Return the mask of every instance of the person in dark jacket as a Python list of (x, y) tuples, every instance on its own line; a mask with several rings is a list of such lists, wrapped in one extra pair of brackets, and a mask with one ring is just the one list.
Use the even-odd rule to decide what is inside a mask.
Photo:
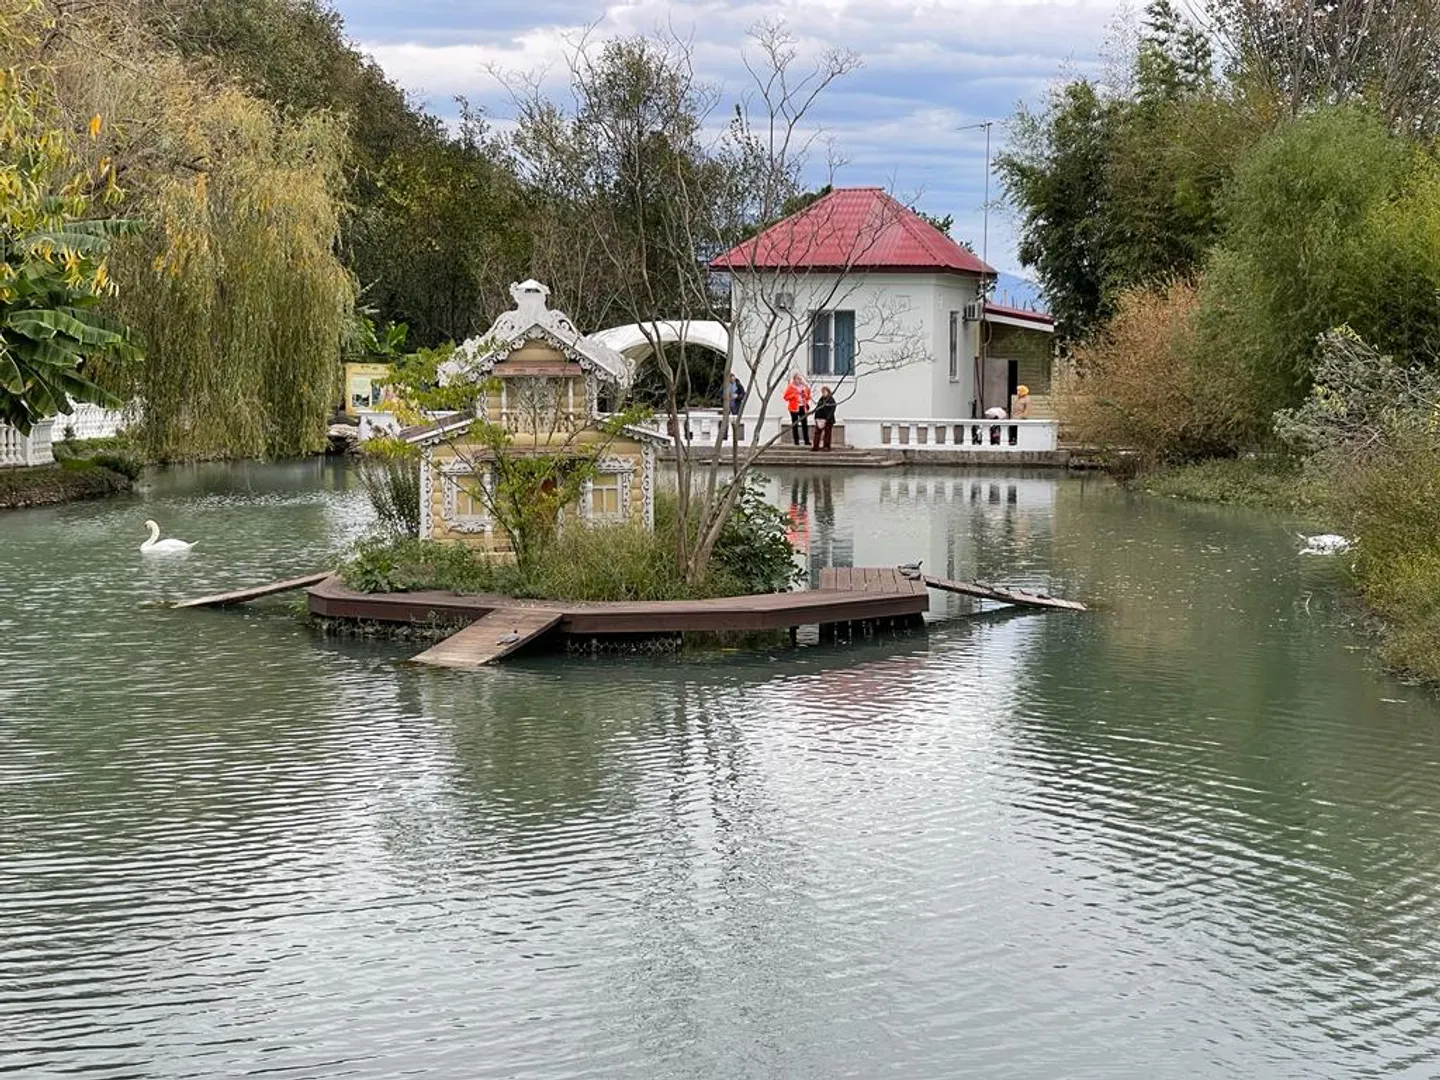
[(811, 451), (831, 450), (832, 432), (835, 421), (836, 403), (829, 388), (825, 386), (822, 390), (813, 410), (814, 433)]
[(741, 416), (746, 389), (737, 376), (732, 372), (729, 377), (726, 391), (728, 414), (727, 423), (734, 441), (738, 443), (741, 439)]

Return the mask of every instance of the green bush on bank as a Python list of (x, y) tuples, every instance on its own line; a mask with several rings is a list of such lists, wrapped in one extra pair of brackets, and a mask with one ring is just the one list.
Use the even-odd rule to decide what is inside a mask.
[(1348, 526), (1356, 542), (1354, 568), (1357, 583), (1367, 603), (1383, 621), (1383, 658), (1393, 668), (1428, 681), (1440, 682), (1440, 440), (1420, 436), (1402, 441), (1382, 455), (1336, 478), (1348, 510)]
[(133, 481), (137, 479), (147, 463), (147, 459), (124, 434), (115, 436), (82, 440), (66, 439), (52, 443), (52, 453), (57, 463), (86, 462), (111, 470)]
[(124, 475), (86, 460), (77, 460), (43, 466), (0, 469), (0, 509), (33, 507), (106, 496), (131, 490), (131, 481)]
[(1140, 483), (1146, 494), (1203, 502), (1296, 512), (1319, 509), (1327, 502), (1326, 492), (1316, 478), (1292, 458), (1253, 457), (1208, 460), (1163, 469), (1142, 476)]

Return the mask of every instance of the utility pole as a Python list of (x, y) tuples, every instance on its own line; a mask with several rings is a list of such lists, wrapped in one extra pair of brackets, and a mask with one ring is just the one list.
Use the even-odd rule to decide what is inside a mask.
[(990, 180), (991, 130), (994, 120), (987, 120), (957, 128), (956, 131), (963, 131), (984, 129), (985, 133), (984, 201), (982, 205), (982, 260), (988, 264), (988, 217)]
[[(983, 277), (982, 284), (977, 293), (977, 303), (980, 307), (976, 328), (979, 348), (976, 357), (974, 396), (972, 400), (972, 414), (977, 417), (985, 411), (984, 382), (986, 362), (986, 341), (984, 315), (986, 290)], [(994, 120), (986, 120), (955, 129), (961, 131), (985, 129), (985, 141), (984, 201), (982, 205), (982, 260), (988, 267), (988, 218), (990, 179), (991, 130)]]

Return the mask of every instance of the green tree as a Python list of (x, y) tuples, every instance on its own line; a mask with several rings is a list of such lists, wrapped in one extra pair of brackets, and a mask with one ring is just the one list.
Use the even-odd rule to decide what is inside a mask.
[(291, 456), (315, 452), (325, 445), (326, 422), (338, 393), (341, 344), (354, 307), (355, 283), (337, 258), (344, 131), (332, 117), (316, 112), (288, 122), (257, 99), (231, 88), (212, 97), (185, 119), (204, 170), (168, 176), (143, 205), (158, 225), (142, 243), (128, 245), (122, 261), (136, 288), (121, 298), (121, 309), (147, 342), (152, 359), (129, 374), (144, 403), (143, 433), (152, 454), (165, 459), (200, 455)]
[[(1347, 323), (1380, 351), (1406, 356), (1431, 355), (1439, 342), (1433, 300), (1440, 281), (1436, 247), (1433, 164), (1419, 157), (1374, 114), (1360, 108), (1323, 109), (1284, 126), (1258, 144), (1240, 165), (1225, 201), (1225, 229), (1221, 244), (1211, 258), (1199, 322), (1204, 351), (1240, 357), (1266, 388), (1256, 407), (1266, 412), (1295, 402), (1308, 389), (1317, 338), (1332, 327)], [(1427, 226), (1412, 230), (1410, 218)]]
[[(102, 298), (116, 293), (107, 258), (111, 239), (138, 231), (139, 223), (90, 217), (95, 207), (116, 201), (120, 193), (109, 161), (92, 171), (78, 165), (65, 134), (50, 119), (52, 112), (41, 89), (43, 72), (0, 68), (0, 421), (28, 433), (35, 422), (56, 413), (69, 414), (74, 402), (119, 403), (90, 377), (88, 367), (108, 356), (138, 357), (123, 329), (96, 309)], [(102, 120), (97, 115), (91, 123), (91, 136), (99, 135)], [(0, 31), (15, 28), (0, 17)]]
[(1109, 203), (1108, 169), (1117, 129), (1120, 107), (1104, 98), (1095, 84), (1079, 79), (1053, 92), (1042, 113), (1022, 108), (1012, 121), (1010, 147), (995, 160), (1005, 192), (1020, 210), (1019, 256), (1023, 265), (1033, 270), (1065, 337), (1082, 338), (1113, 312), (1114, 295), (1107, 287), (1105, 262)]

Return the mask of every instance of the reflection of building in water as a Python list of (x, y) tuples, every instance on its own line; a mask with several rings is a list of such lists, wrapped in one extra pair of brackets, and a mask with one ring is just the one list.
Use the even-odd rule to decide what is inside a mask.
[[(818, 584), (819, 571), (828, 566), (889, 566), (921, 560), (925, 571), (954, 578), (978, 577), (1032, 585), (1049, 585), (1047, 567), (1058, 480), (1054, 475), (934, 470), (919, 472), (884, 469), (842, 472), (828, 469), (775, 472), (768, 485), (768, 497), (796, 523), (808, 526), (804, 548), (812, 588)], [(932, 597), (935, 611), (969, 602)]]
[(790, 539), (805, 560), (810, 588), (818, 587), (819, 570), (829, 566), (854, 566), (853, 516), (844, 512), (837, 524), (836, 497), (847, 506), (846, 485), (854, 482), (856, 474), (827, 470), (794, 470), (769, 479), (766, 488), (767, 499), (785, 511), (790, 522)]

